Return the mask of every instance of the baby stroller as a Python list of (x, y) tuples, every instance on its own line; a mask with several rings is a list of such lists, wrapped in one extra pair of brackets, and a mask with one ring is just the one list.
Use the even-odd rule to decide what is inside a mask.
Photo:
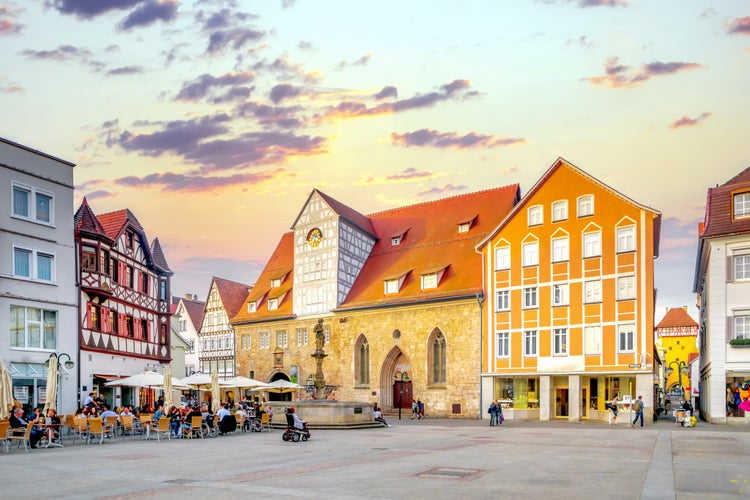
[(285, 441), (292, 441), (297, 442), (301, 440), (306, 442), (310, 437), (310, 433), (305, 422), (302, 430), (298, 429), (294, 426), (294, 419), (293, 412), (287, 411), (285, 414), (287, 423), (287, 427), (282, 435), (282, 439)]

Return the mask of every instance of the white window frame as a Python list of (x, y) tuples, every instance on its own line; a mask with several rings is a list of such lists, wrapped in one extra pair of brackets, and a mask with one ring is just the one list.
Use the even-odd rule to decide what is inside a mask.
[(468, 233), (470, 229), (471, 225), (471, 223), (469, 222), (465, 222), (458, 225), (458, 232), (459, 234)]
[[(34, 307), (28, 307), (16, 305), (11, 305), (11, 316), (13, 310), (16, 310), (16, 314), (23, 310), (23, 337), (24, 345), (13, 345), (16, 339), (13, 330), (10, 331), (10, 338), (7, 342), (11, 350), (41, 350), (45, 351), (54, 350), (57, 348), (60, 327), (58, 311), (54, 310)], [(54, 327), (53, 338), (49, 346), (45, 341), (46, 337), (45, 326), (45, 313), (49, 313), (54, 315)], [(38, 341), (36, 345), (32, 345), (29, 330), (30, 326), (38, 328)], [(39, 312), (40, 320), (33, 320), (29, 319), (29, 313), (30, 309)], [(14, 326), (12, 322), (8, 325), (12, 328)]]
[(281, 286), (281, 278), (276, 278), (271, 280), (271, 288), (275, 288)]
[(308, 332), (306, 328), (297, 328), (296, 331), (297, 340), (297, 344), (298, 346), (307, 345), (308, 343)]
[(527, 287), (523, 289), (523, 309), (533, 309), (538, 307), (538, 292), (537, 287)]
[(524, 333), (524, 357), (538, 357), (538, 334), (537, 330), (525, 330)]
[(602, 334), (601, 326), (598, 325), (594, 326), (584, 326), (584, 352), (586, 355), (601, 354)]
[(553, 356), (568, 356), (568, 328), (554, 328), (552, 334), (553, 332)]
[(273, 298), (268, 300), (268, 309), (269, 311), (278, 309), (278, 298)]
[(401, 236), (396, 236), (391, 238), (391, 246), (396, 246), (400, 245), (401, 241)]
[(732, 332), (732, 338), (735, 339), (743, 338), (745, 339), (750, 338), (750, 315), (738, 315), (733, 317), (732, 324), (733, 331)]
[(631, 252), (635, 250), (635, 226), (628, 226), (626, 227), (617, 228), (617, 246), (617, 253)]
[[(11, 182), (11, 195), (10, 199), (11, 205), (11, 216), (17, 218), (44, 225), (54, 226), (55, 222), (54, 216), (55, 212), (55, 197), (53, 192), (43, 190), (27, 185), (16, 182)], [(15, 208), (15, 197), (16, 190), (22, 191), (27, 193), (26, 214), (16, 212)], [(37, 209), (39, 201), (38, 195), (44, 196), (49, 198), (49, 205), (48, 209), (49, 215), (49, 222), (39, 218), (39, 212)]]
[(496, 332), (496, 358), (506, 358), (510, 357), (510, 332)]
[(580, 217), (590, 216), (594, 214), (594, 195), (584, 195), (577, 198), (577, 216)]
[(556, 222), (563, 221), (568, 219), (568, 200), (560, 200), (552, 203), (552, 222)]
[[(56, 283), (56, 256), (54, 252), (47, 251), (21, 245), (14, 244), (12, 251), (12, 261), (13, 276), (17, 278), (46, 283)], [(25, 275), (16, 273), (17, 265), (17, 251), (28, 255), (29, 260), (28, 264), (29, 274)], [(40, 258), (48, 258), (50, 261), (50, 275), (49, 279), (40, 277)]]
[(286, 330), (277, 330), (276, 333), (276, 343), (277, 347), (287, 348), (288, 346), (288, 331)]
[(566, 235), (565, 237), (553, 238), (551, 242), (552, 252), (552, 262), (563, 262), (569, 260), (569, 239)]
[(569, 305), (569, 287), (568, 283), (557, 283), (552, 285), (551, 289), (552, 293), (552, 306), (560, 306)]
[(601, 282), (600, 278), (595, 280), (591, 280), (585, 281), (584, 286), (584, 303), (598, 303), (602, 302)]
[(510, 310), (510, 290), (496, 290), (496, 311), (503, 311)]
[(746, 280), (750, 279), (750, 254), (746, 255), (737, 255), (733, 256), (733, 266), (732, 264), (733, 278), (735, 280)]
[(248, 313), (252, 313), (256, 312), (257, 304), (257, 302), (253, 301), (249, 302), (248, 303)]
[(427, 274), (421, 275), (421, 286), (422, 290), (433, 289), (438, 288), (438, 273), (429, 273)]
[(510, 246), (503, 246), (495, 249), (495, 269), (498, 270), (510, 269)]
[(535, 226), (544, 224), (543, 209), (543, 205), (536, 205), (528, 208), (527, 212), (528, 220), (528, 226)]
[(597, 257), (601, 256), (601, 231), (597, 231), (593, 232), (583, 233), (583, 258)]
[(526, 267), (539, 265), (539, 245), (537, 241), (533, 242), (529, 242), (522, 245), (523, 252), (522, 256), (523, 262), (523, 267)]
[(399, 289), (399, 279), (393, 279), (389, 280), (384, 280), (384, 295), (394, 294), (398, 293)]
[(270, 332), (260, 332), (259, 335), (259, 348), (262, 349), (270, 349)]
[(635, 283), (635, 275), (630, 275), (628, 276), (622, 276), (617, 278), (617, 296), (618, 300), (627, 300), (636, 298)]
[(618, 352), (623, 353), (630, 353), (634, 352), (635, 342), (635, 323), (619, 324), (618, 327)]
[(737, 193), (733, 195), (733, 210), (734, 218), (745, 218), (750, 217), (750, 192), (746, 192), (742, 193)]

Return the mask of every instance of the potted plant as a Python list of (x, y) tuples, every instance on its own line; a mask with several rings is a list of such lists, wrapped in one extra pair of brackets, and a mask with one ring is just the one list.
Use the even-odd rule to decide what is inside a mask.
[(729, 342), (731, 346), (736, 347), (750, 347), (750, 338), (745, 338), (739, 337), (733, 339)]

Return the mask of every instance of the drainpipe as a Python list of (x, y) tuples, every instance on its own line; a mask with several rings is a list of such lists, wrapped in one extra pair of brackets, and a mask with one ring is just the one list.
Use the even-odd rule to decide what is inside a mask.
[(480, 421), (483, 415), (482, 410), (483, 406), (481, 402), (482, 400), (482, 395), (483, 379), (482, 374), (483, 352), (483, 317), (482, 308), (484, 300), (483, 294), (478, 293), (476, 296), (479, 308), (480, 325), (479, 332), (479, 371), (479, 400), (478, 417)]

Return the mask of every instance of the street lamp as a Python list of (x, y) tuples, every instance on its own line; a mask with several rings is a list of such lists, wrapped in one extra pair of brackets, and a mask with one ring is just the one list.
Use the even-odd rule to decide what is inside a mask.
[(671, 376), (674, 371), (672, 365), (676, 366), (678, 371), (677, 380), (678, 386), (684, 398), (685, 397), (684, 388), (681, 382), (681, 378), (682, 374), (687, 374), (689, 369), (687, 364), (683, 361), (679, 360), (674, 360), (676, 361), (669, 362), (666, 369), (666, 373), (667, 377)]
[(399, 398), (398, 411), (399, 409), (398, 419), (401, 420), (402, 401), (403, 395), (403, 386), (404, 382), (410, 381), (407, 371), (401, 372), (396, 372), (393, 377), (395, 381), (400, 383), (399, 392)]
[[(72, 369), (75, 365), (75, 364), (70, 355), (66, 353), (59, 353), (61, 354), (52, 353), (44, 363), (47, 368), (51, 367), (51, 363), (56, 363), (57, 373), (57, 379), (58, 377), (57, 386), (56, 399), (59, 399), (60, 389), (61, 372), (61, 367), (64, 366), (68, 370)], [(56, 407), (60, 407), (57, 405), (57, 401), (54, 401)], [(63, 358), (66, 358), (66, 361), (62, 361)]]

